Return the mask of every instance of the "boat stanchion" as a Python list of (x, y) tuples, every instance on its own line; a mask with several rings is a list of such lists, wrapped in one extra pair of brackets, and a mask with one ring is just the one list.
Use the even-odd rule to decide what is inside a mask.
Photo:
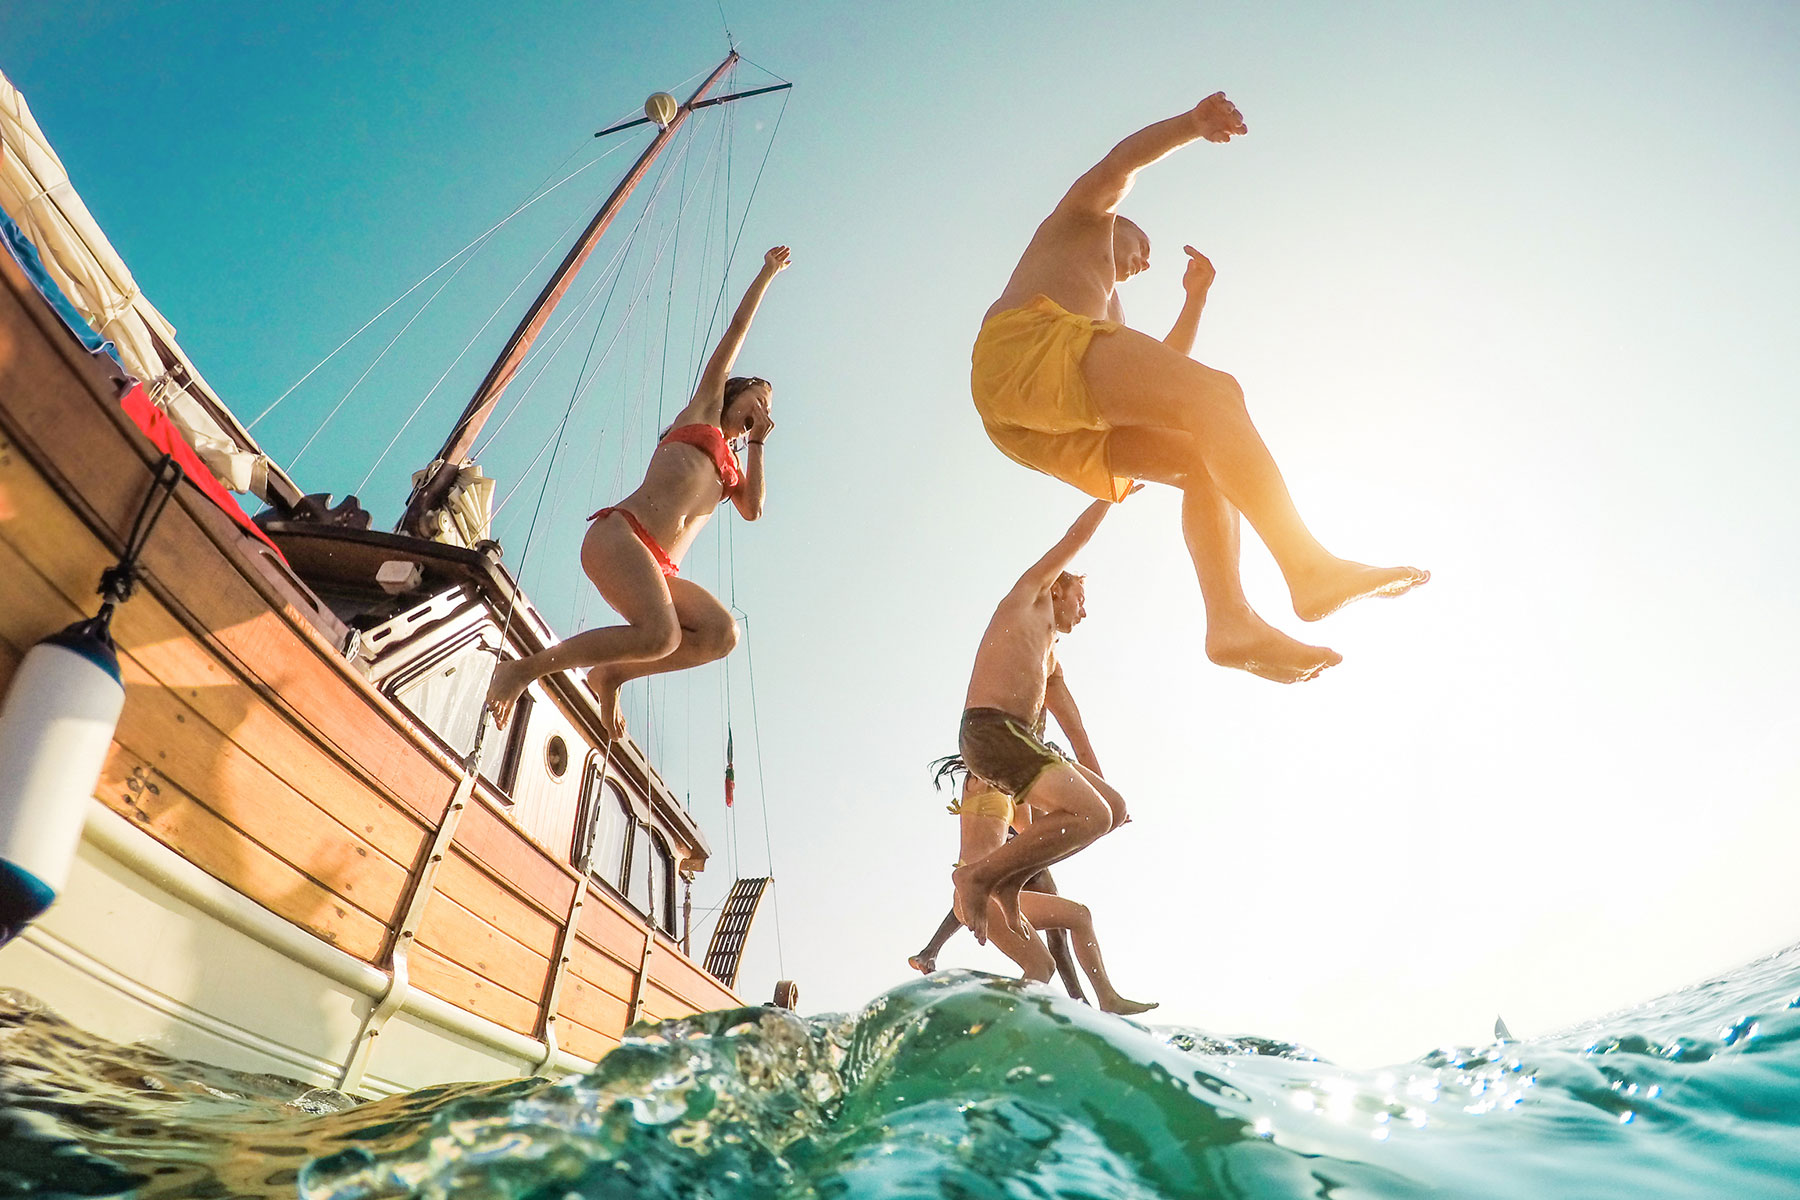
[(150, 489), (137, 514), (118, 562), (102, 574), (99, 591), (103, 599), (98, 613), (40, 641), (24, 656), (0, 707), (0, 947), (11, 941), (49, 907), (68, 880), (86, 817), (126, 696), (109, 625), (115, 608), (130, 598), (139, 577), (138, 557), (183, 475), (181, 465), (165, 455), (156, 467)]

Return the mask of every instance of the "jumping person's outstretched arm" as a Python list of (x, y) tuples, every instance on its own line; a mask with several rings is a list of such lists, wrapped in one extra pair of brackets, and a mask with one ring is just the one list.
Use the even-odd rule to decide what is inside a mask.
[(1123, 140), (1094, 167), (1077, 180), (1058, 207), (1059, 212), (1098, 216), (1112, 213), (1131, 188), (1136, 172), (1200, 138), (1220, 144), (1248, 132), (1241, 115), (1221, 91), (1205, 98), (1191, 110), (1142, 129)]
[(1023, 574), (1015, 585), (1013, 592), (1023, 591), (1034, 594), (1048, 590), (1091, 538), (1113, 504), (1106, 500), (1097, 500), (1081, 513), (1064, 536), (1036, 563)]
[(696, 388), (695, 395), (677, 423), (696, 418), (712, 423), (719, 421), (725, 381), (729, 378), (761, 300), (773, 278), (789, 265), (790, 252), (787, 246), (777, 246), (766, 252), (762, 267), (747, 289), (705, 367)]

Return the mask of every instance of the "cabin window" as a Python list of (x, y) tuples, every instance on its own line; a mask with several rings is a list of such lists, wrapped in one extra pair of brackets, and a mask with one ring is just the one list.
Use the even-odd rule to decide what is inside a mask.
[(672, 937), (677, 935), (674, 859), (661, 835), (653, 835), (653, 860), (652, 883), (658, 907), (655, 917), (662, 929)]
[(628, 875), (626, 897), (634, 907), (654, 921), (655, 917), (654, 902), (655, 898), (654, 869), (655, 857), (649, 828), (640, 823), (633, 829), (631, 860), (627, 865)]
[(483, 715), (486, 692), (494, 660), (487, 630), (475, 630), (399, 674), (384, 690), (457, 753), (464, 754), (470, 749)]
[(598, 764), (590, 762), (583, 791), (581, 819), (577, 821), (575, 842), (571, 850), (571, 862), (579, 866), (585, 854), (589, 854), (589, 874), (613, 888), (619, 888), (626, 862), (626, 852), (632, 820), (625, 797), (614, 782), (602, 778)]
[(534, 697), (527, 691), (518, 698), (506, 732), (505, 748), (494, 772), (488, 771), (487, 754), (483, 755), (481, 771), (510, 803), (523, 763), (528, 730), (531, 722), (531, 710), (535, 702)]
[(552, 779), (560, 780), (566, 772), (569, 764), (569, 751), (567, 743), (563, 737), (554, 733), (546, 740), (545, 751), (545, 766)]

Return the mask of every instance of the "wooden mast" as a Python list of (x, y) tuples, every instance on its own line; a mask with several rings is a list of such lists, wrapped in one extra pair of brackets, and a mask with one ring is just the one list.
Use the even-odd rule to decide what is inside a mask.
[[(426, 518), (443, 502), (465, 458), (508, 383), (513, 379), (531, 347), (596, 245), (652, 164), (694, 110), (738, 98), (731, 96), (702, 102), (702, 98), (740, 58), (735, 48), (705, 79), (641, 155), (576, 241), (510, 338), (435, 457), (424, 480), (414, 488), (399, 527), (401, 532), (427, 537)], [(646, 122), (633, 121), (601, 132), (605, 133)]]

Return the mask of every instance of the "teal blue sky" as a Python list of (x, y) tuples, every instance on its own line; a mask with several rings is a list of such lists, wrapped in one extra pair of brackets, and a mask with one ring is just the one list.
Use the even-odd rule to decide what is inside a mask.
[[(1210, 667), (1172, 495), (1153, 488), (1112, 515), (1086, 556), (1090, 617), (1061, 652), (1103, 761), (1137, 819), (1058, 872), (1066, 890), (1092, 905), (1120, 989), (1162, 1000), (1170, 1021), (1307, 1041), (1348, 1062), (1393, 1061), (1485, 1034), (1497, 1009), (1520, 1034), (1540, 1033), (1794, 940), (1790, 850), (1800, 832), (1796, 634), (1800, 341), (1800, 13), (1779, 4), (833, 4), (723, 3), (746, 57), (796, 84), (790, 100), (749, 100), (733, 119), (731, 201), (739, 206), (781, 118), (729, 286), (735, 296), (767, 244), (793, 244), (741, 363), (777, 384), (768, 516), (754, 526), (721, 517), (685, 572), (730, 594), (748, 617), (749, 654), (628, 697), (633, 726), (706, 822), (719, 852), (696, 901), (765, 866), (765, 805), (782, 907), (759, 927), (743, 990), (759, 997), (784, 969), (812, 1009), (853, 1007), (895, 982), (944, 909), (956, 834), (923, 764), (950, 749), (973, 645), (998, 595), (1083, 507), (1081, 496), (1003, 459), (984, 438), (966, 395), (968, 345), (1026, 238), (1071, 180), (1125, 134), (1223, 88), (1245, 113), (1251, 135), (1226, 147), (1195, 145), (1146, 173), (1125, 207), (1153, 238), (1152, 272), (1122, 290), (1128, 319), (1160, 336), (1178, 309), (1180, 244), (1194, 242), (1220, 270), (1195, 355), (1237, 375), (1305, 515), (1340, 554), (1431, 567), (1427, 590), (1304, 629), (1348, 660), (1317, 683), (1288, 690)], [(726, 49), (719, 4), (441, 3), (428, 6), (0, 2), (0, 65), (24, 92), (91, 209), (209, 380), (241, 415), (255, 416), (375, 312), (533, 192), (597, 154), (592, 132), (714, 63)], [(385, 525), (525, 301), (490, 327), (371, 476), (382, 448), (496, 304), (610, 181), (640, 140), (571, 182), (498, 236), (331, 420), (294, 469), (309, 490), (357, 491)], [(630, 485), (695, 351), (692, 330), (657, 341), (717, 289), (721, 252), (700, 263), (695, 207), (672, 290), (653, 293), (576, 423), (527, 555), (525, 539), (541, 476), (526, 476), (498, 529), (547, 617), (564, 632), (606, 619), (572, 566), (582, 516)], [(272, 454), (290, 462), (396, 328), (375, 327), (256, 427)], [(510, 489), (567, 403), (574, 378), (550, 373), (482, 461)], [(1300, 633), (1265, 553), (1250, 546), (1244, 567), (1252, 599), (1276, 624)], [(725, 695), (737, 735), (741, 801), (732, 826), (718, 797)], [(1002, 968), (963, 938), (945, 962)], [(696, 123), (696, 178), (713, 127)]]

